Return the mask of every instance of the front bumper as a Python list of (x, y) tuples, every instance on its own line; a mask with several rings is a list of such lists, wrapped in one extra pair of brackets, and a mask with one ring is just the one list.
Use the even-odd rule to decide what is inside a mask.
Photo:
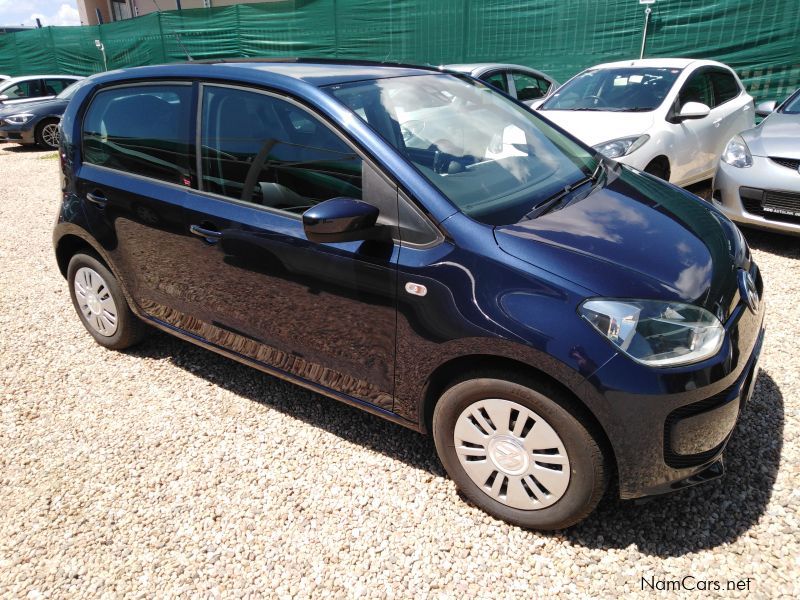
[(0, 125), (0, 141), (15, 142), (25, 144), (34, 144), (35, 140), (34, 131), (30, 124), (14, 125), (6, 123), (7, 124)]
[[(720, 160), (714, 180), (712, 198), (715, 205), (732, 220), (744, 225), (786, 233), (800, 235), (800, 171), (781, 165), (769, 158), (753, 156), (753, 166), (746, 168), (736, 168)], [(771, 202), (765, 200), (765, 193), (778, 196), (778, 200), (774, 203), (779, 206), (787, 202), (797, 207), (797, 215), (785, 214), (769, 210)]]
[[(741, 414), (753, 391), (764, 334), (763, 323), (766, 306), (761, 302), (758, 312), (754, 313), (740, 300), (726, 323), (726, 340), (716, 357), (695, 365), (665, 369), (646, 368), (618, 354), (584, 382), (585, 391), (594, 406), (605, 407), (598, 416), (609, 438), (616, 460), (621, 498), (634, 498), (668, 492), (715, 478), (722, 474), (722, 454)], [(758, 276), (759, 290), (764, 290), (756, 267), (752, 266)]]

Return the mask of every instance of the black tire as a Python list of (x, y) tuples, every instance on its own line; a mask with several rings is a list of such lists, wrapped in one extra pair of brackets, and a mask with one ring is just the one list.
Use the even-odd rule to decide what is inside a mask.
[[(602, 450), (597, 440), (581, 421), (571, 406), (571, 399), (554, 386), (535, 381), (526, 381), (525, 385), (500, 378), (500, 374), (463, 380), (449, 388), (441, 397), (434, 410), (432, 428), (438, 454), (447, 472), (464, 495), (473, 503), (491, 515), (515, 525), (537, 530), (556, 530), (572, 526), (587, 517), (595, 508), (605, 492), (607, 484), (607, 467)], [(458, 418), (467, 407), (479, 401), (498, 398), (514, 402), (534, 412), (546, 422), (560, 438), (569, 459), (569, 482), (562, 496), (551, 505), (544, 508), (525, 510), (509, 506), (492, 497), (473, 481), (464, 469), (455, 450), (454, 431)]]
[(36, 127), (34, 133), (34, 138), (37, 145), (42, 148), (51, 150), (55, 150), (59, 147), (58, 143), (53, 144), (47, 141), (44, 136), (44, 131), (45, 127), (54, 125), (57, 127), (59, 123), (59, 119), (43, 119)]
[(670, 168), (668, 160), (664, 157), (658, 157), (654, 159), (645, 167), (644, 172), (645, 172), (654, 176), (669, 182), (670, 174)]
[[(130, 347), (141, 341), (147, 332), (147, 326), (133, 314), (122, 291), (114, 276), (107, 267), (94, 256), (82, 253), (78, 253), (71, 258), (67, 271), (67, 280), (73, 305), (86, 330), (91, 334), (97, 343), (109, 349), (120, 350)], [(99, 332), (88, 320), (81, 307), (76, 291), (75, 281), (76, 275), (82, 267), (87, 267), (100, 275), (105, 283), (104, 289), (112, 298), (116, 308), (116, 329), (112, 335), (105, 335)]]

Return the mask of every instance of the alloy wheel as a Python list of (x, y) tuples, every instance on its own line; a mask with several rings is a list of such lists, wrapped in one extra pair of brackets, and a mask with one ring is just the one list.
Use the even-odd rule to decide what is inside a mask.
[(59, 145), (59, 134), (58, 127), (59, 127), (57, 123), (47, 123), (42, 129), (41, 136), (46, 145), (52, 148), (57, 148)]

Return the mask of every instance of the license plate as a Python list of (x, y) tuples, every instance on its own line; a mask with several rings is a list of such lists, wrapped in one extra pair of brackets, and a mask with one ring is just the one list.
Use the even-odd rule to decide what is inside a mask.
[(796, 210), (791, 210), (786, 208), (780, 207), (776, 207), (765, 204), (762, 207), (763, 211), (772, 213), (785, 215), (792, 216), (800, 216), (800, 209)]

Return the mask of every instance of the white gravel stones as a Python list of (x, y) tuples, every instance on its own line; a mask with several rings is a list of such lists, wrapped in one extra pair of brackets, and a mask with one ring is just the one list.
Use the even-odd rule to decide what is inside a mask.
[(693, 592), (723, 596), (798, 597), (800, 458), (798, 435), (800, 396), (800, 240), (747, 231), (767, 284), (768, 334), (755, 395), (725, 456), (728, 472), (723, 480), (641, 504), (604, 500), (595, 516), (571, 530), (549, 536), (521, 530), (493, 519), (463, 501), (443, 473), (428, 439), (157, 332), (130, 353), (110, 353), (94, 343), (78, 322), (53, 256), (50, 237), (58, 202), (58, 163), (53, 154), (0, 144), (0, 530), (0, 598), (120, 597), (327, 597), (436, 598), (576, 596), (604, 597), (643, 592), (642, 577), (649, 581), (749, 581), (749, 591)]

